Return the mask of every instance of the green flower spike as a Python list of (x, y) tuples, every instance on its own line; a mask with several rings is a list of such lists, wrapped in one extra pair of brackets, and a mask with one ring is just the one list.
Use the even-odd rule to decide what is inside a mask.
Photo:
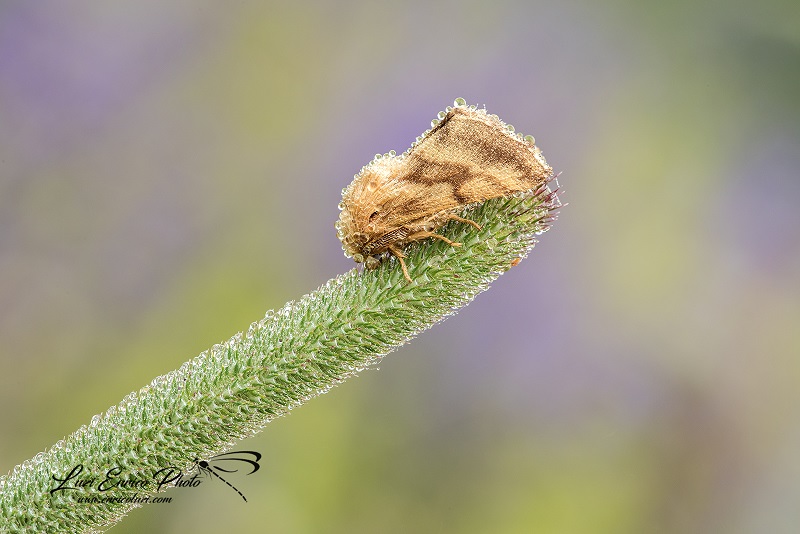
[[(379, 361), (388, 353), (460, 309), (533, 248), (537, 236), (546, 230), (560, 205), (556, 193), (545, 187), (524, 195), (495, 199), (465, 209), (460, 215), (481, 225), (480, 231), (467, 224), (452, 221), (440, 230), (444, 236), (464, 244), (458, 249), (433, 239), (412, 245), (406, 251), (413, 283), (407, 283), (395, 258), (373, 271), (358, 272), (356, 268), (325, 283), (318, 289), (251, 324), (248, 330), (206, 351), (174, 371), (157, 378), (63, 440), (15, 468), (0, 480), (0, 532), (89, 532), (107, 529), (140, 503), (116, 501), (81, 503), (74, 498), (78, 491), (50, 491), (57, 486), (53, 476), (63, 477), (78, 465), (84, 465), (83, 477), (95, 476), (102, 481), (110, 469), (121, 466), (123, 473), (147, 474), (172, 465), (186, 473), (197, 458), (206, 458), (230, 449), (237, 441), (261, 431), (264, 425)], [(140, 499), (154, 495), (159, 489), (153, 485), (137, 491)]]

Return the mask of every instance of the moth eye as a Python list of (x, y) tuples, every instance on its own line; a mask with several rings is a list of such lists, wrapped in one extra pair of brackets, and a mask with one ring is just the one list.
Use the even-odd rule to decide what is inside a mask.
[(378, 211), (374, 211), (369, 217), (370, 222), (371, 221), (376, 217), (379, 215)]

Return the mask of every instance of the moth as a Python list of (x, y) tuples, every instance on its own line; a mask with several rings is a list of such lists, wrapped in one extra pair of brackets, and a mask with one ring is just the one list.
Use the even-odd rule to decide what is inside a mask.
[(452, 246), (462, 246), (435, 232), (449, 220), (468, 224), (480, 231), (480, 225), (456, 214), (466, 206), (539, 188), (552, 178), (553, 172), (532, 136), (523, 136), (497, 117), (459, 98), (431, 123), (432, 127), (421, 135), (406, 152), (398, 156), (394, 151), (384, 155), (378, 155), (357, 174), (351, 184), (342, 191), (341, 212), (335, 226), (346, 256), (370, 269), (376, 269), (385, 257), (394, 256), (399, 260), (405, 279), (412, 282), (405, 262), (403, 248), (410, 243), (430, 238), (441, 240)]

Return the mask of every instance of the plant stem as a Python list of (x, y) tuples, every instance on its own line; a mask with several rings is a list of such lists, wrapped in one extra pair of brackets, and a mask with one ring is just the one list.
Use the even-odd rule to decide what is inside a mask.
[[(75, 499), (80, 496), (117, 497), (135, 494), (144, 499), (160, 491), (152, 477), (160, 469), (171, 466), (186, 472), (197, 458), (207, 458), (231, 448), (236, 442), (261, 430), (264, 425), (379, 361), (383, 356), (463, 307), (534, 246), (535, 236), (546, 230), (559, 204), (556, 194), (545, 188), (524, 196), (491, 200), (464, 210), (460, 215), (481, 225), (481, 231), (461, 222), (451, 222), (441, 230), (447, 238), (464, 243), (460, 249), (432, 240), (410, 246), (406, 260), (413, 283), (407, 283), (395, 258), (373, 271), (352, 270), (327, 282), (315, 291), (251, 324), (247, 331), (209, 349), (171, 373), (160, 376), (49, 449), (18, 466), (0, 480), (0, 530), (4, 532), (83, 532), (107, 529), (138, 504), (121, 500), (85, 503)], [(96, 491), (112, 468), (121, 468), (120, 478), (149, 477), (149, 486), (134, 491)], [(79, 464), (84, 467), (80, 477), (96, 477), (93, 487), (50, 492), (59, 485), (54, 477), (62, 479)]]

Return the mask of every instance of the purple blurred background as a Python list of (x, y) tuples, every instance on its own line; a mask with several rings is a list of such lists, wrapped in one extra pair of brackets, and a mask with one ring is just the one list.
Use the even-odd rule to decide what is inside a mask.
[(0, 473), (36, 454), (139, 387), (353, 265), (341, 252), (333, 227), (341, 190), (375, 153), (404, 150), (456, 96), (481, 105), (537, 140), (565, 189), (561, 217), (529, 257), (463, 311), (366, 372), (241, 444), (264, 454), (263, 472), (237, 483), (251, 501), (245, 505), (222, 484), (135, 511), (112, 532), (260, 531), (287, 532), (795, 532), (800, 519), (800, 157), (800, 8), (796, 2), (569, 2), (268, 3), (160, 2), (114, 3), (4, 2), (0, 10)]

